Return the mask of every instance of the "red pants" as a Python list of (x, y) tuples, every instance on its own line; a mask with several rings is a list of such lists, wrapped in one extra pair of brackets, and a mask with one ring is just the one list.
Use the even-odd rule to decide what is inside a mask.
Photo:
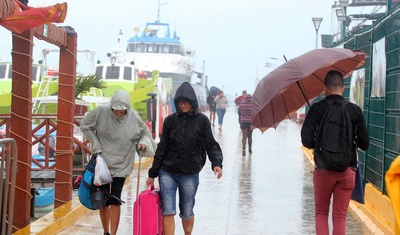
[(347, 168), (346, 172), (337, 172), (320, 169), (314, 171), (313, 181), (314, 185), (315, 215), (315, 226), (317, 235), (329, 235), (329, 230), (328, 221), (330, 204), (332, 193), (333, 195), (332, 215), (333, 229), (333, 235), (346, 235), (346, 216), (350, 200), (355, 183), (355, 176), (356, 172), (352, 168)]

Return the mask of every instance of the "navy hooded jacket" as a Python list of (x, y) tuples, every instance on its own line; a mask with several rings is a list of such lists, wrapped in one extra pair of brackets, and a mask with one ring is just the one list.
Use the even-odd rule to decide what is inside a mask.
[[(207, 154), (212, 165), (212, 171), (215, 166), (222, 167), (223, 155), (220, 147), (213, 136), (210, 122), (207, 116), (198, 112), (198, 104), (196, 95), (194, 90), (189, 83), (185, 82), (180, 85), (176, 92), (174, 102), (177, 112), (170, 115), (164, 120), (162, 135), (155, 154), (153, 164), (149, 171), (149, 177), (153, 178), (157, 177), (160, 169), (173, 173), (181, 174), (195, 174), (200, 172), (205, 164)], [(186, 101), (190, 103), (192, 107), (191, 111), (184, 113), (179, 109), (178, 101)]]

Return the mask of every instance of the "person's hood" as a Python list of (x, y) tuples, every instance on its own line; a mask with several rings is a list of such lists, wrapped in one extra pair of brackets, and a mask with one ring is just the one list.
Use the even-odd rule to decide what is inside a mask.
[(110, 101), (110, 108), (118, 109), (120, 110), (122, 109), (129, 110), (131, 106), (130, 103), (130, 96), (128, 92), (123, 90), (117, 90), (114, 94)]
[(186, 82), (185, 82), (181, 84), (176, 91), (174, 101), (175, 106), (178, 113), (182, 113), (182, 112), (179, 107), (178, 102), (181, 101), (187, 101), (191, 104), (193, 112), (196, 113), (198, 113), (198, 103), (196, 94), (193, 88), (190, 83)]

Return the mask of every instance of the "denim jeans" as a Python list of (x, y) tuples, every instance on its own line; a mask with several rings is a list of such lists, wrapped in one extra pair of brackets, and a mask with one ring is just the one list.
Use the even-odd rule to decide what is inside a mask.
[(194, 215), (193, 209), (195, 204), (195, 197), (199, 183), (199, 174), (194, 174), (190, 175), (186, 174), (176, 174), (168, 172), (169, 171), (160, 170), (159, 173), (160, 193), (162, 209), (162, 215), (176, 215), (176, 196), (177, 188), (179, 191), (179, 206), (180, 212), (179, 216), (184, 220), (191, 219)]
[(226, 112), (226, 109), (216, 109), (216, 111), (218, 118), (218, 124), (222, 126), (223, 122), (223, 119)]

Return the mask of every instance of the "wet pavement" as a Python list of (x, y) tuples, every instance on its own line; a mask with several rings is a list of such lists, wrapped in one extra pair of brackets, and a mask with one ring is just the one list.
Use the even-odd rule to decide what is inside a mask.
[[(312, 176), (311, 172), (313, 167), (308, 158), (304, 156), (301, 148), (300, 133), (301, 126), (292, 121), (283, 121), (276, 130), (270, 129), (262, 134), (257, 128), (253, 133), (253, 153), (242, 156), (241, 136), (235, 108), (229, 108), (226, 114), (222, 132), (215, 126), (214, 133), (216, 140), (220, 143), (224, 156), (223, 178), (217, 180), (213, 174), (208, 161), (200, 175), (200, 184), (196, 198), (195, 215), (195, 222), (193, 235), (226, 235), (315, 234), (314, 225), (314, 210)], [(137, 172), (136, 168), (125, 184), (122, 197), (126, 203), (121, 207), (121, 218), (118, 235), (132, 234), (132, 218), (133, 204), (136, 193)], [(104, 234), (97, 211), (89, 211), (76, 222), (57, 234), (61, 235), (74, 234)], [(350, 208), (347, 219), (347, 234), (356, 235), (381, 234), (378, 232), (373, 233), (361, 219)], [(141, 170), (141, 189), (144, 190), (148, 167)], [(175, 218), (177, 235), (184, 234), (178, 214)]]

